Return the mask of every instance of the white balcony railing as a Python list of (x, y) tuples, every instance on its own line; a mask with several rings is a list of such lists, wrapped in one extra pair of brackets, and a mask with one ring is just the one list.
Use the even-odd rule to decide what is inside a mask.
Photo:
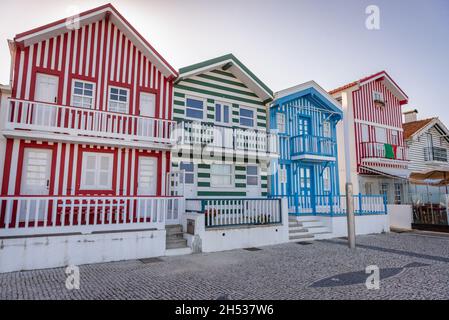
[(90, 233), (98, 231), (114, 231), (144, 229), (163, 229), (167, 222), (178, 222), (184, 210), (184, 199), (180, 197), (154, 197), (138, 196), (134, 197), (112, 196), (86, 197), (72, 196), (5, 196), (0, 198), (0, 236), (18, 236), (71, 233)]
[(263, 152), (266, 153), (278, 153), (277, 135), (261, 130), (245, 129), (228, 127), (198, 122), (180, 122), (177, 126), (176, 134), (178, 143), (192, 145), (196, 144), (207, 145), (228, 149)]
[(120, 139), (132, 141), (134, 140), (141, 141), (159, 143), (173, 143), (171, 136), (174, 127), (176, 123), (170, 120), (124, 114), (52, 104), (22, 100), (10, 99), (7, 109), (5, 129), (10, 130), (31, 130), (50, 133), (57, 133), (81, 136)]

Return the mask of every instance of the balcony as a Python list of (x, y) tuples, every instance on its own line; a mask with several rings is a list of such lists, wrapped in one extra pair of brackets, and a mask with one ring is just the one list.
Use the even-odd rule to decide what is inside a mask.
[(448, 154), (447, 149), (439, 147), (428, 147), (424, 148), (424, 159), (426, 162), (430, 162), (447, 163), (448, 161)]
[(171, 135), (176, 122), (168, 120), (95, 110), (22, 100), (10, 99), (6, 112), (3, 134), (7, 136), (75, 141), (80, 142), (92, 142), (92, 138), (99, 138), (96, 143), (100, 144), (127, 145), (131, 143), (141, 147), (150, 147), (164, 149), (169, 148), (174, 142)]
[(245, 129), (214, 125), (214, 124), (195, 122), (181, 122), (177, 125), (175, 134), (178, 145), (191, 147), (195, 146), (206, 146), (214, 151), (235, 152), (243, 152), (248, 155), (263, 154), (269, 154), (274, 155), (278, 153), (277, 135), (261, 130)]
[(301, 135), (291, 137), (290, 142), (290, 147), (292, 160), (300, 160), (323, 161), (336, 161), (336, 144), (333, 138), (320, 136), (306, 135), (303, 134)]
[(399, 161), (408, 161), (408, 150), (406, 147), (396, 146), (392, 146), (384, 143), (374, 142), (365, 142), (360, 144), (361, 150), (361, 158), (363, 159), (378, 160), (382, 162), (387, 162), (396, 160)]

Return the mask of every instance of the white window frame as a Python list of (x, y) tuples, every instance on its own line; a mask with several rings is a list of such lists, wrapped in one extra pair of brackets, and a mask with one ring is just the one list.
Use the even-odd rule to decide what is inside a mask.
[(366, 124), (361, 124), (361, 138), (362, 142), (369, 142), (369, 126)]
[[(195, 185), (195, 175), (196, 173), (195, 169), (195, 165), (193, 162), (185, 161), (181, 161), (179, 164), (179, 168), (180, 170), (184, 170), (184, 175), (183, 180), (182, 182), (187, 185)], [(184, 165), (192, 165), (193, 170), (191, 171), (186, 171), (181, 167)], [(188, 175), (192, 175), (192, 182), (190, 183), (189, 184), (186, 180), (186, 176)]]
[[(259, 174), (259, 166), (255, 165), (247, 165), (246, 170), (246, 185), (252, 187), (259, 187), (260, 183)], [(248, 181), (248, 177), (256, 177), (257, 180), (256, 184), (249, 184)], [(249, 174), (248, 171), (248, 167), (255, 167), (256, 169), (256, 174)]]
[(157, 98), (157, 94), (152, 92), (142, 91), (140, 91), (139, 94), (139, 114), (142, 115), (142, 106), (143, 108), (142, 101), (142, 97), (146, 95), (150, 95), (154, 96), (154, 103), (152, 107), (154, 111), (154, 116), (150, 116), (153, 118), (157, 117), (156, 116)]
[(332, 136), (332, 129), (330, 121), (325, 120), (324, 122), (323, 120), (323, 136), (329, 138), (333, 137)]
[(281, 184), (283, 184), (287, 183), (287, 172), (286, 168), (280, 168), (279, 171), (279, 179)]
[[(388, 143), (387, 133), (387, 129), (383, 127), (375, 127), (376, 142), (379, 143), (384, 143), (384, 144)], [(379, 136), (380, 136), (379, 133), (380, 131), (385, 132), (384, 138), (385, 137), (384, 141), (380, 141)]]
[[(239, 109), (239, 125), (248, 128), (255, 128), (257, 125), (256, 116), (257, 112), (258, 111), (250, 107), (240, 106)], [(253, 126), (249, 126), (242, 124), (241, 123), (240, 119), (241, 121), (242, 116), (240, 113), (242, 109), (245, 110), (251, 111), (253, 113), (253, 117), (252, 118), (245, 116), (242, 117), (246, 119), (251, 119), (253, 122)]]
[[(72, 79), (71, 101), (70, 105), (72, 106), (81, 108), (85, 109), (94, 109), (95, 107), (96, 88), (96, 84), (94, 82), (82, 80), (74, 78), (75, 79)], [(75, 106), (74, 99), (75, 97), (86, 98), (90, 98), (87, 96), (82, 95), (74, 93), (75, 89), (75, 83), (78, 82), (85, 84), (91, 84), (92, 86), (92, 97), (89, 97), (92, 99), (92, 103), (90, 107), (91, 108), (87, 108), (83, 106)], [(83, 90), (84, 92), (84, 88), (83, 86)]]
[[(210, 183), (211, 187), (220, 188), (230, 188), (234, 187), (234, 172), (233, 165), (229, 164), (211, 164), (210, 171)], [(213, 183), (213, 176), (227, 177), (230, 176), (230, 184), (228, 185), (217, 184)], [(230, 167), (230, 171), (229, 175), (227, 174), (220, 174), (222, 173), (217, 174), (213, 172), (214, 165), (215, 166), (228, 166)]]
[[(80, 190), (113, 190), (112, 180), (114, 159), (114, 154), (110, 153), (94, 152), (83, 152), (82, 156), (81, 179)], [(95, 168), (93, 169), (87, 170), (87, 156), (95, 156)], [(109, 162), (109, 167), (107, 171), (100, 169), (100, 164), (103, 157), (108, 158)], [(107, 184), (103, 185), (99, 185), (100, 178), (100, 174), (106, 172), (108, 175), (108, 179)], [(87, 174), (93, 174), (95, 182), (93, 186), (86, 184), (86, 180)]]
[(392, 130), (391, 133), (391, 144), (393, 145), (397, 145), (395, 146), (399, 145), (399, 132), (396, 130)]
[[(403, 200), (403, 185), (400, 183), (394, 183), (394, 204), (402, 204)], [(399, 187), (399, 190), (396, 188)]]
[[(129, 113), (129, 105), (130, 95), (130, 91), (128, 88), (116, 86), (109, 86), (108, 93), (108, 110), (109, 112), (120, 113), (125, 113), (123, 114)], [(116, 103), (124, 104), (126, 105), (126, 111), (124, 112), (116, 110), (111, 110), (110, 106), (111, 100), (111, 89), (124, 90), (127, 92), (127, 99), (126, 104), (125, 102), (117, 101), (112, 101)]]
[(286, 117), (285, 113), (279, 112), (277, 112), (276, 115), (276, 125), (279, 133), (286, 133)]
[[(220, 101), (215, 101), (214, 106), (214, 116), (215, 122), (221, 125), (228, 126), (230, 126), (232, 121), (232, 104)], [(219, 122), (216, 118), (216, 111), (217, 105), (220, 105), (220, 116), (221, 118)], [(228, 122), (225, 122), (224, 119), (224, 113), (225, 105), (228, 109)]]
[[(196, 121), (204, 121), (207, 117), (207, 99), (201, 97), (195, 96), (186, 96), (185, 99), (185, 118), (188, 119)], [(198, 118), (192, 117), (187, 116), (187, 109), (189, 108), (187, 105), (187, 100), (189, 99), (201, 101), (202, 101), (203, 105), (203, 110), (202, 108), (203, 116), (202, 118)]]
[[(373, 91), (373, 101), (377, 101), (375, 100), (385, 103), (384, 96), (382, 92), (378, 91)], [(376, 99), (376, 96), (380, 97), (378, 98), (380, 99)]]

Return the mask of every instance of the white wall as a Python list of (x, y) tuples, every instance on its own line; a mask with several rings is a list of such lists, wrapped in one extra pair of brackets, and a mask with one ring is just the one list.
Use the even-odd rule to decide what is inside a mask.
[(69, 265), (77, 265), (136, 259), (160, 256), (164, 256), (166, 243), (166, 234), (165, 230), (156, 230), (152, 231), (143, 231), (112, 233), (81, 235), (59, 236), (24, 238), (10, 239), (4, 239), (0, 240), (0, 273), (4, 272), (61, 267)]
[[(376, 234), (390, 231), (389, 222), (389, 215), (368, 215), (364, 216), (355, 216), (355, 225), (356, 235)], [(330, 234), (325, 235), (326, 238), (331, 238), (347, 236), (347, 220), (346, 216), (338, 217), (329, 217), (317, 216), (316, 218), (320, 220), (325, 226), (329, 228)], [(323, 238), (318, 236), (317, 238)]]
[(412, 206), (410, 205), (387, 205), (387, 209), (389, 214), (390, 220), (390, 227), (400, 229), (411, 230), (412, 228), (411, 223), (412, 225)]
[(187, 222), (190, 219), (195, 221), (195, 235), (186, 235), (188, 241), (188, 245), (192, 248), (193, 252), (209, 252), (222, 251), (242, 248), (255, 247), (284, 243), (289, 241), (288, 224), (288, 208), (287, 199), (282, 199), (282, 224), (270, 225), (244, 226), (220, 228), (214, 228), (206, 229), (205, 224), (204, 215), (192, 213), (183, 215), (183, 230), (186, 230)]

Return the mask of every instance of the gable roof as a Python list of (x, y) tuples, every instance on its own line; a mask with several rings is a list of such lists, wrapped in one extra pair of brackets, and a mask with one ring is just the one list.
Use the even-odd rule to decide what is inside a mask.
[(434, 126), (445, 138), (445, 139), (449, 141), (449, 131), (447, 127), (440, 121), (438, 117), (431, 118), (410, 122), (403, 124), (404, 134), (404, 139), (407, 140), (415, 138), (426, 132)]
[(341, 120), (343, 113), (340, 104), (328, 93), (320, 86), (313, 80), (290, 88), (288, 88), (275, 93), (275, 99), (273, 102), (273, 106), (282, 104), (287, 102), (301, 97), (308, 96), (322, 107), (323, 107), (338, 115)]
[(229, 54), (208, 60), (179, 69), (179, 77), (176, 82), (179, 82), (186, 78), (217, 69), (229, 70), (261, 99), (265, 103), (273, 100), (273, 91), (267, 86), (257, 77), (239, 60), (232, 54)]
[(330, 94), (334, 94), (348, 89), (357, 86), (361, 86), (373, 81), (384, 81), (385, 86), (400, 100), (401, 104), (406, 104), (408, 101), (408, 97), (405, 93), (388, 74), (386, 71), (382, 71), (363, 78), (353, 82), (347, 84), (333, 90), (329, 91)]
[(108, 19), (122, 31), (125, 35), (166, 77), (176, 78), (178, 73), (138, 32), (110, 3), (102, 6), (83, 12), (75, 16), (59, 20), (54, 22), (16, 35), (14, 39), (15, 43), (20, 46), (29, 46), (40, 41), (66, 33), (69, 28), (77, 24), (81, 27), (104, 19)]

